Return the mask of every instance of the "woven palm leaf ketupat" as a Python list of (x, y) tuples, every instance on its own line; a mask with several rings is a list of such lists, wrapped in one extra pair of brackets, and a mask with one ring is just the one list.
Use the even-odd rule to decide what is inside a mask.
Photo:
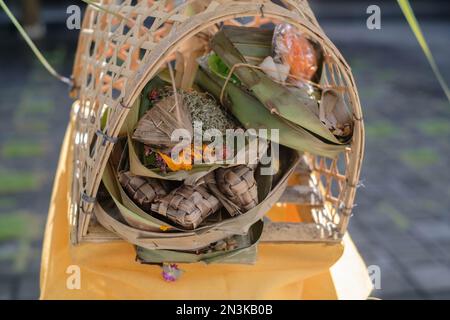
[[(320, 87), (338, 90), (349, 107), (354, 124), (352, 139), (339, 156), (328, 158), (305, 153), (304, 158), (310, 171), (307, 185), (317, 191), (323, 205), (311, 211), (315, 222), (298, 224), (290, 227), (293, 233), (283, 232), (280, 240), (279, 226), (268, 224), (265, 228), (261, 241), (320, 241), (327, 242), (340, 241), (346, 230), (353, 206), (363, 155), (364, 135), (361, 107), (351, 70), (338, 50), (322, 31), (306, 0), (286, 0), (282, 1), (204, 0), (181, 1), (167, 0), (99, 0), (95, 2), (106, 10), (87, 6), (80, 34), (73, 71), (74, 86), (71, 95), (77, 100), (72, 110), (74, 132), (71, 138), (73, 143), (73, 165), (70, 216), (72, 243), (110, 241), (115, 235), (100, 226), (95, 212), (99, 207), (96, 197), (107, 162), (127, 117), (147, 83), (176, 59), (176, 78), (183, 90), (188, 90), (197, 69), (196, 59), (210, 51), (209, 39), (218, 32), (221, 25), (252, 27), (269, 27), (274, 24), (289, 23), (322, 46), (324, 57)], [(100, 123), (106, 107), (107, 111), (104, 126)], [(244, 214), (234, 218), (245, 218)], [(293, 238), (286, 238), (289, 233)]]
[(152, 211), (156, 212), (166, 217), (185, 228), (190, 229), (195, 229), (205, 219), (211, 214), (217, 211), (221, 207), (219, 200), (210, 193), (208, 191), (204, 186), (194, 186), (183, 185), (173, 191), (162, 199), (156, 201), (151, 207)]
[(119, 181), (125, 190), (128, 195), (144, 210), (149, 211), (151, 208), (151, 203), (167, 194), (160, 182), (156, 179), (146, 178), (134, 175), (129, 172), (123, 172), (119, 174)]
[(228, 168), (220, 168), (216, 170), (216, 182), (219, 190), (230, 200), (234, 203), (244, 212), (250, 210), (258, 204), (258, 192), (253, 170), (244, 165)]

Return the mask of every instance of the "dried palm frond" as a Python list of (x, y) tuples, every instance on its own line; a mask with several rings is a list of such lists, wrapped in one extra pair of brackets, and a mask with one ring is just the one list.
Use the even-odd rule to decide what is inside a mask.
[(132, 173), (127, 171), (119, 173), (119, 181), (122, 186), (129, 197), (145, 211), (151, 211), (151, 204), (156, 200), (168, 194), (163, 187), (159, 180), (155, 179), (142, 177), (133, 175)]
[(190, 113), (185, 104), (183, 104), (181, 95), (177, 93), (163, 99), (154, 104), (154, 106), (141, 118), (133, 135), (133, 139), (141, 142), (147, 145), (163, 149), (169, 149), (175, 146), (179, 141), (172, 141), (171, 138), (173, 131), (177, 129), (186, 129), (192, 136), (193, 131)]
[(322, 95), (319, 112), (320, 118), (321, 120), (333, 134), (344, 140), (348, 140), (352, 136), (353, 130), (353, 122), (352, 115), (345, 101), (343, 94), (333, 89), (327, 89), (322, 92)]
[(188, 229), (195, 229), (207, 217), (218, 210), (222, 206), (216, 197), (209, 193), (205, 186), (194, 186), (182, 185), (182, 186), (174, 190), (166, 196), (158, 200), (151, 207), (152, 211), (161, 214), (176, 223)]

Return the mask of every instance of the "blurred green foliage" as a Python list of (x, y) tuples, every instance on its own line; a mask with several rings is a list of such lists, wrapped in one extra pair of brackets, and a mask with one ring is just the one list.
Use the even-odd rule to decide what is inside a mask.
[(31, 172), (7, 171), (3, 169), (0, 169), (0, 194), (8, 194), (20, 192), (31, 191), (35, 191), (39, 189), (41, 185), (42, 181), (41, 177), (36, 173)]
[(380, 121), (368, 124), (365, 125), (365, 129), (366, 135), (369, 139), (383, 139), (392, 137), (397, 131), (396, 127), (390, 122), (388, 121)]
[(377, 211), (387, 216), (396, 225), (398, 229), (402, 231), (406, 231), (410, 226), (410, 221), (406, 215), (405, 215), (397, 209), (392, 205), (389, 203), (383, 202), (377, 206)]
[(40, 224), (35, 215), (22, 211), (18, 211), (16, 212), (0, 214), (0, 241), (12, 240), (31, 239), (36, 237), (39, 235), (41, 222)]
[(2, 147), (1, 151), (1, 155), (7, 159), (24, 158), (39, 157), (44, 155), (45, 148), (39, 144), (31, 141), (12, 140), (8, 142)]
[(9, 197), (1, 197), (0, 200), (0, 209), (11, 208), (17, 206), (17, 202), (15, 198)]
[(28, 232), (28, 223), (27, 219), (24, 215), (12, 214), (0, 214), (0, 241), (15, 239), (19, 239), (20, 237)]
[(439, 162), (440, 157), (437, 152), (430, 148), (414, 148), (412, 149), (408, 149), (401, 151), (400, 156), (401, 161), (410, 167), (414, 169), (422, 169), (435, 164)]
[(43, 224), (41, 219), (37, 216), (31, 213), (20, 211), (4, 214), (0, 214), (0, 243), (8, 243), (7, 247), (4, 244), (0, 253), (0, 261), (11, 261), (14, 272), (23, 272), (26, 268), (32, 256), (32, 241), (39, 238), (42, 233)]
[(421, 132), (429, 136), (434, 137), (449, 136), (450, 134), (450, 125), (448, 120), (444, 119), (437, 118), (433, 118), (431, 119), (427, 119), (422, 121), (418, 123), (418, 127)]

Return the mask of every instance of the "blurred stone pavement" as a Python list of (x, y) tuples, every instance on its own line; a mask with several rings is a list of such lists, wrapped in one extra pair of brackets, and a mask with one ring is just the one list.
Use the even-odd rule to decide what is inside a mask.
[[(352, 67), (362, 102), (366, 128), (366, 150), (361, 179), (364, 186), (358, 190), (355, 209), (350, 224), (350, 233), (367, 265), (379, 266), (381, 273), (381, 288), (374, 290), (372, 295), (384, 299), (450, 299), (450, 172), (448, 167), (450, 152), (450, 106), (417, 43), (397, 7), (382, 1), (335, 2), (329, 1), (314, 1), (312, 5), (322, 26)], [(39, 292), (39, 269), (42, 238), (54, 174), (71, 104), (66, 87), (49, 76), (11, 27), (4, 22), (5, 16), (0, 13), (0, 34), (2, 41), (0, 56), (0, 299), (36, 299)], [(424, 6), (423, 2), (417, 1), (423, 9), (418, 11), (423, 30), (444, 77), (450, 82), (450, 23), (447, 6)], [(54, 66), (65, 75), (70, 75), (77, 38), (77, 31), (69, 31), (53, 18), (45, 39), (36, 42)], [(380, 3), (382, 14), (382, 30), (367, 30), (365, 9), (372, 4)], [(61, 5), (45, 12), (47, 16), (65, 16), (65, 7)]]

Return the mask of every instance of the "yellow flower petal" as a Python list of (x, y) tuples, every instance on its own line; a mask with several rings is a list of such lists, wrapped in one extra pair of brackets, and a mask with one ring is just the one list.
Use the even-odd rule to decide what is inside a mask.
[(192, 169), (192, 165), (191, 160), (184, 159), (184, 152), (182, 152), (181, 157), (184, 160), (180, 162), (174, 162), (172, 158), (165, 154), (160, 152), (158, 152), (158, 153), (167, 165), (171, 171), (187, 170), (191, 170)]
[(170, 228), (170, 227), (165, 225), (161, 225), (160, 228), (160, 230), (165, 231), (169, 230)]

